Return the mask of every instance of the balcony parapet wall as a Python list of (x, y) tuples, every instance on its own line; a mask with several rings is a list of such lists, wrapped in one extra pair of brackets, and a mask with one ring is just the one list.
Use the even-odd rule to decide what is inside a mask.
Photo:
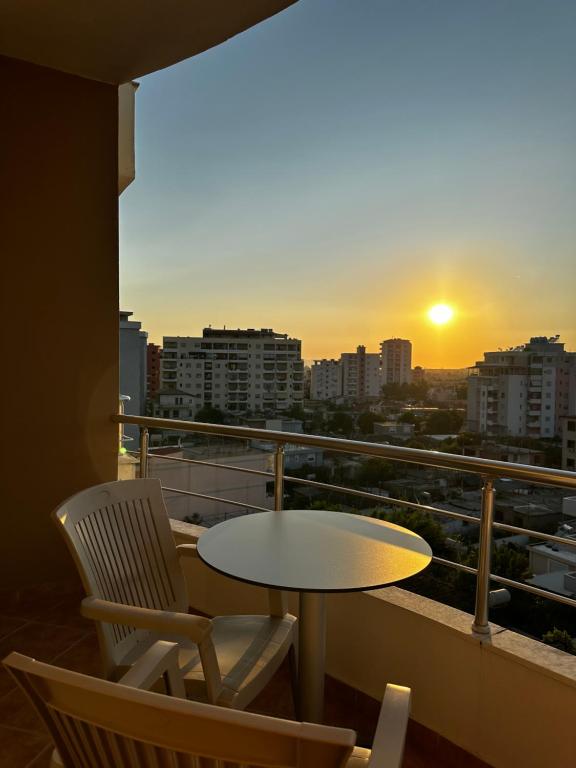
[[(492, 623), (490, 636), (475, 636), (471, 631), (472, 616), (463, 612), (396, 587), (390, 587), (372, 592), (328, 595), (327, 673), (335, 678), (377, 699), (381, 699), (387, 682), (409, 685), (413, 691), (412, 719), (496, 768), (541, 768), (566, 768), (574, 763), (576, 752), (576, 735), (571, 714), (576, 710), (576, 658)], [(263, 613), (267, 611), (266, 590), (223, 577), (198, 561), (188, 560), (183, 564), (193, 607), (211, 615), (242, 613)], [(205, 528), (171, 520), (176, 543), (194, 543)], [(297, 595), (289, 593), (290, 611), (298, 613)]]

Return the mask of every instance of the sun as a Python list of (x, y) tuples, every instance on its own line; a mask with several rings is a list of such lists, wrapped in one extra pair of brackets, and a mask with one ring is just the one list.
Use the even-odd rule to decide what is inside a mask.
[(428, 317), (435, 325), (444, 325), (452, 319), (454, 312), (450, 306), (441, 303), (435, 305), (428, 310)]

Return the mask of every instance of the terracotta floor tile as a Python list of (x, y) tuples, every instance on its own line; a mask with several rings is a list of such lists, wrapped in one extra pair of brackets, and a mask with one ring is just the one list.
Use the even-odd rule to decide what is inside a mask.
[[(33, 622), (29, 623), (0, 640), (0, 661), (11, 652), (16, 651), (42, 661), (51, 662), (58, 656), (62, 654), (77, 642), (85, 637), (87, 633), (77, 629)], [(16, 687), (9, 673), (0, 664), (0, 697)]]
[(0, 768), (23, 768), (29, 764), (33, 759), (37, 758), (50, 742), (50, 740), (47, 734), (36, 733), (9, 728), (0, 725)]
[(12, 651), (17, 651), (41, 661), (49, 662), (86, 636), (85, 631), (69, 627), (63, 627), (36, 622), (30, 622), (19, 629), (0, 640), (0, 660)]
[(324, 724), (357, 730), (356, 696), (353, 690), (332, 677), (326, 676), (325, 681), (324, 714)]
[(15, 688), (0, 698), (0, 723), (7, 727), (17, 728), (23, 730), (45, 733), (45, 729), (41, 721), (33, 707), (26, 696), (20, 688)]
[(52, 744), (41, 751), (40, 754), (27, 765), (26, 768), (50, 768), (51, 760), (51, 756), (54, 748)]
[(95, 622), (89, 619), (84, 618), (80, 613), (80, 609), (81, 597), (71, 596), (57, 603), (44, 611), (40, 619), (42, 622), (81, 629), (86, 631), (95, 630)]
[(66, 583), (47, 583), (40, 585), (30, 586), (15, 590), (4, 589), (0, 590), (0, 614), (39, 621), (43, 616), (66, 598), (80, 593), (76, 582)]
[(21, 627), (26, 623), (26, 620), (21, 618), (8, 616), (0, 615), (0, 639), (10, 634)]
[(294, 719), (295, 715), (291, 689), (290, 671), (288, 661), (285, 660), (270, 682), (262, 692), (256, 697), (248, 708), (249, 711), (261, 714), (266, 714), (285, 719)]
[(94, 633), (89, 633), (76, 643), (53, 660), (54, 665), (78, 672), (96, 677), (102, 677), (102, 666), (99, 647), (96, 634)]

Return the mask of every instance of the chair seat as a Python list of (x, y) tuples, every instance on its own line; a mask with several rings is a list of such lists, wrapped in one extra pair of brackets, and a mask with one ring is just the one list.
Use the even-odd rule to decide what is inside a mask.
[(346, 768), (367, 768), (372, 750), (356, 746), (346, 764)]
[[(296, 617), (288, 614), (282, 617), (260, 615), (220, 616), (213, 619), (212, 637), (222, 678), (222, 690), (216, 703), (222, 706), (243, 709), (271, 679), (279, 667), (294, 640)], [(179, 662), (184, 678), (187, 696), (196, 701), (207, 701), (207, 691), (197, 646), (186, 639), (171, 637), (164, 637), (160, 639), (176, 641), (180, 645)], [(122, 665), (131, 665), (144, 651), (140, 644), (122, 660)], [(147, 644), (151, 644), (158, 636), (150, 636)]]

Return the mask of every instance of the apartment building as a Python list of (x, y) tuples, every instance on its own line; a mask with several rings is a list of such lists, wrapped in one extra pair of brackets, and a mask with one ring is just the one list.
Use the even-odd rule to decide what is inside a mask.
[(160, 390), (161, 383), (160, 374), (160, 366), (162, 350), (160, 346), (152, 343), (148, 343), (146, 355), (147, 361), (146, 375), (147, 377), (147, 398), (154, 399)]
[(407, 384), (411, 382), (412, 372), (412, 343), (408, 340), (397, 338), (392, 338), (381, 342), (381, 376), (383, 385), (390, 384)]
[(342, 365), (340, 360), (332, 359), (315, 360), (311, 368), (310, 398), (313, 400), (324, 400), (335, 399), (342, 396), (342, 389), (343, 385), (342, 376)]
[[(119, 311), (119, 370), (120, 376), (119, 395), (129, 396), (129, 400), (125, 401), (125, 413), (132, 415), (143, 415), (144, 411), (146, 395), (147, 345), (147, 333), (143, 331), (141, 322), (130, 319), (134, 313), (128, 311)], [(138, 428), (127, 424), (123, 432), (130, 438), (134, 439), (138, 437), (139, 432)]]
[(576, 471), (576, 415), (572, 415), (562, 420), (562, 469), (572, 471)]
[(193, 420), (198, 409), (196, 397), (186, 392), (177, 390), (161, 390), (158, 392), (152, 408), (152, 416), (167, 419)]
[(381, 392), (381, 376), (380, 355), (376, 353), (367, 353), (365, 346), (359, 345), (355, 353), (342, 353), (341, 357), (342, 377), (342, 393), (344, 397), (355, 398), (378, 397)]
[(532, 337), (527, 344), (495, 352), (486, 352), (483, 360), (476, 363), (468, 380), (467, 413), (467, 430), (492, 435), (506, 435), (550, 438), (561, 434), (562, 419), (572, 413), (576, 412), (576, 353), (565, 351), (563, 344), (555, 337)]
[(278, 412), (303, 403), (303, 362), (301, 356), (301, 341), (268, 329), (241, 329), (235, 330), (204, 328), (202, 337), (164, 337), (161, 376), (162, 390), (178, 390), (197, 397), (198, 408), (212, 406), (231, 413), (260, 412)]

